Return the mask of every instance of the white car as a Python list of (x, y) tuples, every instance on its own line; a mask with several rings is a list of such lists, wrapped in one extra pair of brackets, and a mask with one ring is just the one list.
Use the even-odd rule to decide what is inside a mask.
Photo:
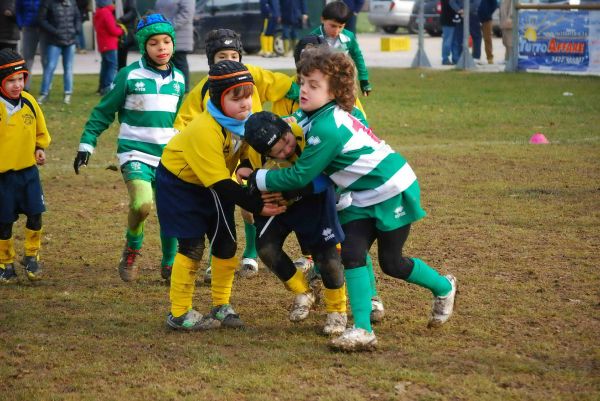
[(369, 22), (373, 25), (387, 33), (395, 33), (399, 27), (409, 28), (411, 23), (411, 18), (416, 0), (370, 0), (368, 18)]

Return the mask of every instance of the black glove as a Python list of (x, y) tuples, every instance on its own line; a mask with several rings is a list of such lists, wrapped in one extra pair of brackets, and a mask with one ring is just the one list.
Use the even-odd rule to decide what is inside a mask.
[(372, 91), (372, 87), (368, 80), (360, 80), (360, 85), (363, 95), (368, 96), (371, 91)]
[(79, 174), (79, 168), (82, 166), (87, 166), (91, 153), (86, 151), (78, 151), (76, 156), (74, 162), (73, 166), (76, 174)]
[(256, 178), (257, 170), (255, 170), (246, 180), (246, 185), (248, 194), (252, 196), (259, 195), (260, 195), (260, 190), (259, 190), (256, 182)]

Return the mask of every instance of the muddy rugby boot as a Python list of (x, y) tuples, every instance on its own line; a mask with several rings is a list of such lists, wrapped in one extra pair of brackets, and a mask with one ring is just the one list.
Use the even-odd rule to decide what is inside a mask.
[(442, 297), (434, 297), (433, 305), (430, 319), (428, 325), (429, 328), (433, 328), (438, 327), (445, 323), (449, 319), (453, 312), (457, 287), (457, 281), (455, 277), (451, 275), (444, 276), (449, 280), (452, 286), (450, 293)]
[(125, 282), (129, 282), (134, 281), (138, 278), (139, 268), (135, 263), (136, 259), (140, 254), (140, 250), (135, 250), (127, 246), (126, 244), (121, 257), (118, 268), (121, 279)]

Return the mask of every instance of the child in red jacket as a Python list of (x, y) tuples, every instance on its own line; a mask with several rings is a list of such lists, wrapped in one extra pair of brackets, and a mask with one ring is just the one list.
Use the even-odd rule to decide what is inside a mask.
[(93, 22), (97, 38), (98, 49), (101, 54), (101, 60), (100, 81), (99, 86), (101, 95), (104, 95), (112, 89), (114, 79), (117, 73), (118, 67), (117, 52), (119, 37), (125, 34), (124, 30), (118, 25), (114, 13), (115, 8), (113, 4), (112, 0), (96, 0), (96, 11), (93, 18)]

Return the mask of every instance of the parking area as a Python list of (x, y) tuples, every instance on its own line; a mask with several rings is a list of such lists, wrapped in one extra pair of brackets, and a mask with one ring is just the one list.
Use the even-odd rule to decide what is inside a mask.
[[(357, 35), (367, 67), (386, 67), (409, 68), (416, 54), (418, 42), (418, 35), (408, 35), (410, 42), (410, 51), (382, 52), (380, 48), (381, 37), (396, 37), (400, 35), (390, 35), (382, 33), (366, 33)], [(243, 55), (243, 62), (271, 69), (295, 69), (293, 56), (272, 58), (265, 58), (255, 55)], [(96, 74), (100, 71), (100, 54), (93, 52), (85, 54), (76, 54), (74, 66), (75, 73)], [(424, 40), (425, 50), (433, 69), (453, 69), (453, 66), (441, 66), (441, 37), (431, 37), (425, 33)], [(476, 66), (478, 71), (487, 72), (496, 72), (504, 70), (504, 65), (497, 63), (504, 59), (504, 48), (500, 38), (493, 38), (495, 65)], [(190, 54), (188, 58), (191, 71), (208, 71), (208, 66), (205, 54)], [(33, 74), (41, 74), (41, 64), (37, 58), (33, 70)], [(139, 57), (138, 52), (129, 52), (129, 60), (132, 61)], [(62, 67), (59, 62), (56, 73), (62, 74)]]

